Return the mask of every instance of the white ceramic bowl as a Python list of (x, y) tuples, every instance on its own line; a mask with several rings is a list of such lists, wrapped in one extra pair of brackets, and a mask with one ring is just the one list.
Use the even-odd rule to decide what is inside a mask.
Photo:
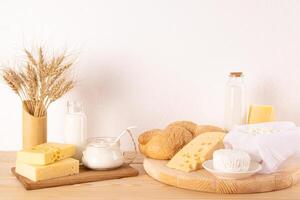
[(223, 179), (242, 179), (247, 178), (253, 175), (261, 170), (262, 166), (258, 163), (254, 161), (251, 161), (250, 166), (248, 171), (244, 172), (224, 172), (217, 170), (214, 169), (213, 164), (213, 160), (207, 160), (209, 161), (205, 161), (202, 165), (204, 169), (205, 169), (217, 177)]

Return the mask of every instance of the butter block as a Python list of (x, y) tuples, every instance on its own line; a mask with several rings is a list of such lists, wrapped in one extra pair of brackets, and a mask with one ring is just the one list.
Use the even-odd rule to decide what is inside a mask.
[(225, 138), (225, 133), (221, 132), (209, 132), (201, 134), (195, 138), (185, 146), (167, 163), (167, 167), (179, 170), (186, 172), (189, 172), (197, 170), (202, 168), (202, 163), (207, 160), (212, 159), (213, 152), (218, 149), (224, 148), (223, 141), (224, 136)]
[(269, 122), (274, 121), (275, 117), (274, 109), (272, 106), (268, 105), (251, 105), (249, 111), (248, 120), (248, 124), (253, 124), (258, 123)]
[(66, 158), (68, 159), (61, 160), (51, 164), (42, 166), (38, 165), (32, 165), (20, 162), (16, 162), (16, 172), (21, 175), (33, 181), (38, 181), (51, 179), (65, 176), (72, 175), (79, 173), (79, 161), (75, 159), (71, 158)]
[(38, 145), (32, 148), (33, 149), (19, 151), (17, 154), (17, 162), (20, 162), (28, 164), (37, 165), (45, 165), (53, 163), (59, 160), (60, 160), (71, 157), (76, 154), (76, 149), (74, 145), (67, 144), (53, 143), (43, 143), (45, 144)]

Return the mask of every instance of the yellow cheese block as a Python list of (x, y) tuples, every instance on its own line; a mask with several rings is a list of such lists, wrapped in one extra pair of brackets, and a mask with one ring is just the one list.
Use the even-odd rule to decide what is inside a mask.
[(50, 179), (60, 177), (71, 175), (73, 175), (79, 173), (79, 161), (75, 159), (71, 158), (66, 158), (68, 159), (61, 160), (51, 164), (42, 166), (38, 165), (32, 165), (20, 162), (16, 162), (16, 172), (21, 175), (33, 181), (37, 181)]
[(221, 148), (224, 148), (223, 141), (223, 139), (225, 135), (225, 133), (221, 132), (209, 132), (201, 134), (195, 138), (189, 143), (185, 146), (167, 163), (167, 167), (187, 172), (194, 171), (199, 169), (202, 168), (202, 163), (207, 160), (211, 159), (214, 151)]
[(251, 105), (249, 110), (248, 123), (249, 124), (261, 123), (265, 122), (269, 122), (274, 121), (275, 118), (274, 109), (272, 106), (266, 105)]
[(54, 162), (60, 160), (70, 157), (71, 157), (76, 154), (76, 149), (74, 145), (65, 144), (53, 143), (45, 143), (40, 145), (39, 145), (32, 148), (33, 149), (19, 151), (17, 154), (17, 162), (20, 162), (35, 165), (46, 165)]

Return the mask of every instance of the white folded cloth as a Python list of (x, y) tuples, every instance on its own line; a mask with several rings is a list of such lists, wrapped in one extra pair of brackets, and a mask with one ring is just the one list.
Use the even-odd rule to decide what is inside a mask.
[(250, 154), (252, 160), (262, 163), (262, 169), (259, 173), (272, 173), (277, 171), (284, 162), (290, 158), (296, 159), (300, 159), (300, 128), (296, 126), (293, 122), (270, 122), (266, 123), (263, 123), (247, 125), (237, 126), (232, 129), (224, 138), (224, 144), (226, 148), (230, 148), (242, 150)]

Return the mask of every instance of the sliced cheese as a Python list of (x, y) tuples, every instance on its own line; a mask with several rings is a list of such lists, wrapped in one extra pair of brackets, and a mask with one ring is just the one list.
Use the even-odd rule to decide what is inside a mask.
[(266, 105), (251, 105), (249, 111), (248, 120), (248, 124), (253, 124), (258, 123), (269, 122), (274, 121), (275, 118), (274, 109), (272, 106)]
[(33, 149), (19, 151), (17, 154), (17, 161), (20, 162), (35, 165), (44, 165), (48, 164), (53, 163), (56, 161), (64, 159), (72, 156), (75, 155), (76, 149), (74, 145), (65, 144), (53, 143), (46, 143), (42, 144), (32, 148)]
[(79, 173), (79, 161), (75, 159), (71, 158), (69, 158), (62, 160), (58, 161), (55, 163), (47, 165), (42, 166), (38, 165), (32, 165), (20, 162), (16, 162), (16, 172), (21, 175), (33, 181), (47, 180), (49, 179), (61, 177), (75, 174)]
[(207, 160), (212, 158), (213, 152), (216, 150), (224, 147), (223, 143), (223, 139), (225, 135), (225, 133), (221, 132), (209, 132), (201, 134), (195, 138), (189, 143), (180, 150), (167, 164), (168, 167), (171, 168), (187, 172), (194, 171), (199, 169), (202, 168), (202, 163)]

